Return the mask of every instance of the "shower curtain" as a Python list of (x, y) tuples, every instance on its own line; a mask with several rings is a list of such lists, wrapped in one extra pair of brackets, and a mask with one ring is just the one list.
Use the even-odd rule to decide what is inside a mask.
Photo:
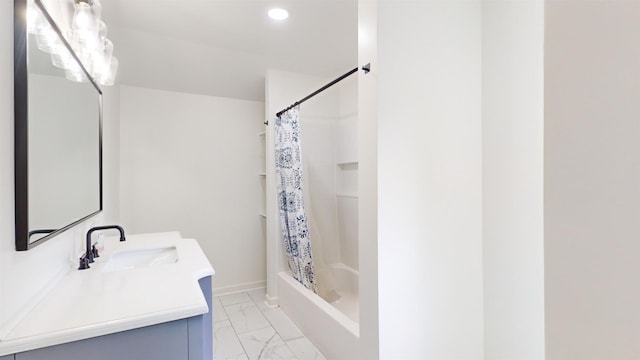
[(302, 163), (300, 141), (299, 106), (294, 107), (275, 119), (275, 158), (278, 189), (279, 213), (284, 247), (288, 260), (288, 264), (294, 278), (313, 292), (317, 294), (317, 286), (315, 280), (311, 244), (309, 236), (309, 229), (304, 208), (302, 185)]

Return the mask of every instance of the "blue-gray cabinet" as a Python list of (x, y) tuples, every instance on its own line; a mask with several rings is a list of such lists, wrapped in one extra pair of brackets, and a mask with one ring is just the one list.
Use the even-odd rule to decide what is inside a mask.
[(7, 355), (5, 356), (0, 356), (0, 360), (14, 360), (14, 355)]
[[(118, 359), (137, 360), (211, 360), (213, 356), (212, 343), (213, 339), (212, 328), (212, 301), (211, 276), (203, 278), (198, 282), (206, 298), (209, 309), (208, 313), (198, 316), (126, 331), (33, 350), (15, 354), (15, 360), (63, 360), (75, 359), (108, 360)], [(11, 357), (1, 357), (0, 360), (14, 360), (11, 354)]]

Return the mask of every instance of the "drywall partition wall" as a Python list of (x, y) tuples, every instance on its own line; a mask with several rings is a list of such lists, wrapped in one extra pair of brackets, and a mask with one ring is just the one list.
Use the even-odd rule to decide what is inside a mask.
[[(6, 276), (8, 269), (5, 264), (6, 252), (10, 251), (14, 240), (14, 209), (13, 205), (14, 199), (13, 131), (13, 119), (14, 115), (13, 108), (13, 3), (7, 1), (0, 3), (0, 52), (7, 55), (0, 57), (0, 324), (4, 324), (11, 315), (7, 310), (8, 299), (5, 290)], [(0, 326), (0, 340), (5, 331), (4, 326)]]
[(262, 129), (264, 103), (209, 96), (122, 86), (120, 90), (120, 155), (121, 159), (120, 178), (120, 218), (129, 232), (151, 232), (177, 230), (185, 237), (196, 238), (215, 268), (214, 286), (219, 293), (236, 289), (264, 286), (265, 276), (265, 248), (260, 217), (260, 182), (259, 178), (261, 143), (257, 135)]
[[(378, 175), (377, 158), (378, 115), (377, 98), (378, 94), (377, 27), (377, 1), (358, 0), (358, 64), (370, 63), (372, 70), (367, 74), (359, 72), (357, 80), (358, 136), (358, 208), (358, 260), (359, 276), (360, 328), (360, 354), (363, 359), (378, 359), (380, 355), (379, 346), (378, 265)], [(347, 104), (342, 100), (340, 104)]]
[(545, 5), (545, 123), (544, 188), (545, 258), (546, 356), (547, 360), (568, 359), (640, 359), (640, 344), (637, 340), (640, 329), (640, 285), (638, 281), (640, 245), (640, 122), (639, 80), (640, 60), (640, 2), (613, 2), (547, 1)]
[[(84, 235), (90, 226), (103, 223), (101, 214), (64, 232), (55, 238), (26, 252), (16, 252), (14, 239), (14, 192), (13, 125), (14, 121), (13, 102), (13, 2), (3, 1), (0, 4), (0, 53), (4, 54), (0, 59), (0, 340), (6, 335), (21, 316), (40, 300), (40, 296), (63, 275), (77, 266), (77, 257), (82, 252)], [(107, 99), (105, 94), (105, 130), (118, 120), (112, 110), (115, 100)], [(109, 179), (112, 174), (106, 173), (107, 169), (117, 168), (116, 159), (105, 156), (105, 179)], [(107, 138), (105, 133), (105, 147), (115, 141), (113, 133)], [(112, 195), (108, 192), (104, 191), (106, 199)]]
[(379, 1), (378, 6), (378, 197), (378, 249), (380, 358), (435, 359), (482, 359), (484, 351), (483, 334), (481, 115), (481, 2)]
[(60, 276), (61, 273), (67, 270), (73, 236), (70, 230), (57, 238), (26, 252), (15, 252), (14, 221), (14, 184), (13, 131), (14, 127), (13, 98), (13, 2), (1, 2), (0, 7), (0, 52), (6, 55), (0, 57), (0, 128), (0, 143), (2, 147), (0, 154), (0, 200), (1, 213), (0, 236), (0, 304), (0, 339), (7, 333), (20, 315), (46, 286)]
[(544, 5), (542, 0), (527, 1), (483, 1), (482, 25), (482, 94), (483, 248), (485, 359), (544, 359), (544, 264), (543, 211), (543, 68)]

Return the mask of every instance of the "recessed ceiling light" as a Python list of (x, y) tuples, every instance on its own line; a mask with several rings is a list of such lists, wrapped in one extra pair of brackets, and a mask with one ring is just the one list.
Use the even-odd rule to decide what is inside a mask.
[(275, 20), (284, 20), (288, 18), (289, 14), (285, 9), (279, 8), (275, 8), (268, 11), (268, 13), (269, 17)]

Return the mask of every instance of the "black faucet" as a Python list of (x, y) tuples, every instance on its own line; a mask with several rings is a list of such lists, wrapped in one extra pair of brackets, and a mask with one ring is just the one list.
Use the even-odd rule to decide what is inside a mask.
[(98, 250), (91, 243), (91, 236), (93, 232), (101, 230), (114, 229), (118, 230), (120, 234), (120, 241), (126, 241), (124, 229), (120, 226), (116, 225), (106, 225), (104, 226), (99, 226), (93, 227), (88, 230), (86, 237), (86, 252), (80, 259), (80, 264), (78, 270), (81, 270), (90, 268), (89, 264), (94, 262), (94, 258), (99, 256)]

